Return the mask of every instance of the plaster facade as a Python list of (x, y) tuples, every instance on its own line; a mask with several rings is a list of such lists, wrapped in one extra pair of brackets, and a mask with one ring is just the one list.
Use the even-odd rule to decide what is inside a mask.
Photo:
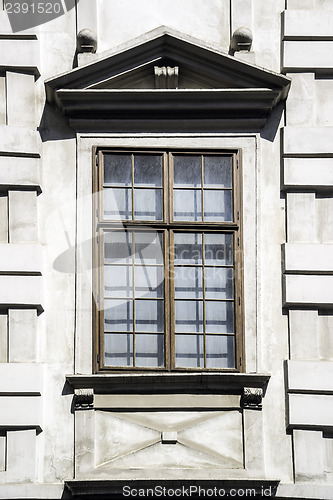
[[(8, 13), (0, 0), (0, 475), (0, 499), (124, 498), (124, 488), (194, 488), (192, 496), (198, 497), (198, 488), (213, 488), (245, 498), (246, 489), (257, 498), (332, 500), (333, 496), (333, 275), (333, 186), (332, 113), (333, 77), (332, 48), (333, 2), (329, 0), (182, 0), (176, 4), (166, 0), (67, 0), (65, 14), (25, 30), (13, 33)], [(93, 170), (96, 166), (96, 147), (129, 150), (237, 151), (241, 158), (244, 356), (240, 370), (204, 372), (113, 371), (96, 373), (97, 356), (93, 333), (94, 261)], [(96, 44), (77, 50), (77, 34), (86, 28), (96, 35)], [(245, 26), (253, 39), (243, 46), (231, 42), (234, 31)], [(172, 76), (154, 70), (153, 65), (172, 60)]]

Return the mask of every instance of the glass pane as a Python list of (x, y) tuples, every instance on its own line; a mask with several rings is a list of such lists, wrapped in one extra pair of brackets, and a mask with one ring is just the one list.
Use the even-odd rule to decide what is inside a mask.
[(104, 154), (104, 184), (120, 185), (127, 186), (131, 186), (131, 154)]
[(204, 356), (203, 339), (203, 335), (176, 335), (175, 338), (176, 366), (177, 367), (183, 367), (202, 368), (204, 365)]
[(232, 157), (222, 156), (204, 156), (204, 187), (217, 187), (232, 188)]
[(203, 295), (202, 290), (202, 268), (198, 267), (175, 267), (174, 274), (175, 298), (202, 298)]
[(133, 331), (133, 300), (118, 300), (108, 299), (104, 301), (105, 310), (104, 313), (104, 322), (105, 324), (104, 328), (105, 332), (120, 331)]
[(154, 335), (156, 334), (136, 334), (135, 339), (135, 362), (136, 366), (143, 367), (160, 367), (164, 366), (164, 335), (162, 334)]
[(233, 235), (231, 234), (205, 233), (205, 261), (206, 265), (233, 265)]
[(233, 268), (226, 268), (214, 267), (210, 268), (205, 267), (205, 295), (206, 299), (212, 298), (213, 299), (233, 299), (233, 288), (234, 283), (233, 276)]
[(135, 266), (135, 296), (140, 297), (163, 298), (164, 288), (164, 268), (161, 266), (157, 267), (153, 266)]
[(202, 221), (201, 204), (201, 190), (174, 190), (174, 220), (191, 221)]
[(232, 206), (232, 191), (230, 190), (226, 191), (222, 190), (204, 190), (204, 220), (210, 222), (229, 221), (233, 221)]
[(133, 366), (133, 334), (105, 334), (105, 365), (110, 366)]
[(161, 187), (162, 185), (162, 156), (158, 155), (134, 155), (134, 185), (141, 185)]
[(104, 282), (105, 296), (118, 298), (125, 297), (132, 297), (133, 293), (132, 286), (132, 266), (104, 266)]
[(112, 231), (104, 233), (104, 257), (105, 263), (113, 263), (117, 262), (122, 263), (128, 263), (132, 261), (132, 233), (124, 231)]
[(202, 233), (174, 233), (174, 253), (175, 265), (187, 265), (191, 264), (193, 265), (202, 264)]
[(177, 155), (173, 156), (174, 168), (174, 185), (177, 186), (197, 187), (201, 187), (202, 183), (201, 176), (201, 155)]
[(234, 333), (234, 306), (233, 302), (205, 301), (206, 313), (206, 333)]
[(139, 231), (135, 233), (135, 263), (143, 265), (152, 264), (163, 264), (164, 260), (163, 251), (163, 235), (161, 232), (153, 231), (148, 232), (144, 231)]
[(137, 220), (162, 220), (162, 189), (134, 189), (134, 218)]
[(132, 219), (132, 207), (131, 188), (105, 188), (103, 192), (104, 200), (104, 216), (106, 219), (117, 220), (123, 220)]
[(175, 300), (175, 332), (188, 332), (199, 333), (203, 332), (203, 301), (187, 301)]
[(206, 335), (206, 368), (235, 368), (234, 351), (234, 336)]
[(164, 300), (135, 300), (135, 328), (136, 332), (164, 332)]

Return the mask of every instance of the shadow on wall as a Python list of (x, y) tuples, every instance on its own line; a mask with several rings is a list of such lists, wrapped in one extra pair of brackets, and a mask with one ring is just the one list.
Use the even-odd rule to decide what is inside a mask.
[(279, 127), (283, 113), (285, 104), (283, 100), (276, 106), (270, 114), (264, 126), (260, 132), (260, 137), (274, 143), (274, 141), (277, 133), (279, 129)]
[(49, 104), (45, 104), (45, 105), (41, 120), (38, 130), (40, 134), (42, 142), (51, 141), (71, 139), (75, 138), (76, 135), (73, 129), (69, 126), (66, 118), (62, 115), (53, 107)]

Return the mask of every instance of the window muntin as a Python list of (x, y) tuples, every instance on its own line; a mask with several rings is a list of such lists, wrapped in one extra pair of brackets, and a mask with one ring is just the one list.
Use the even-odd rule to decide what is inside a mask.
[(237, 153), (190, 153), (100, 151), (96, 189), (98, 193), (97, 226), (100, 242), (96, 251), (99, 261), (96, 267), (102, 270), (96, 278), (99, 285), (96, 324), (99, 361), (97, 369), (235, 369), (239, 368), (242, 342), (240, 259), (240, 234)]

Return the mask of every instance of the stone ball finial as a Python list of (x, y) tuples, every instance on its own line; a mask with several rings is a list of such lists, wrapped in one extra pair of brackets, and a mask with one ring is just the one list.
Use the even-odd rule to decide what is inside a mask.
[(77, 50), (79, 53), (86, 52), (95, 53), (97, 49), (97, 34), (93, 31), (87, 28), (83, 28), (77, 35)]
[(238, 28), (237, 28), (232, 35), (230, 47), (232, 51), (236, 52), (237, 51), (250, 51), (253, 39), (252, 31), (248, 28), (243, 26)]

